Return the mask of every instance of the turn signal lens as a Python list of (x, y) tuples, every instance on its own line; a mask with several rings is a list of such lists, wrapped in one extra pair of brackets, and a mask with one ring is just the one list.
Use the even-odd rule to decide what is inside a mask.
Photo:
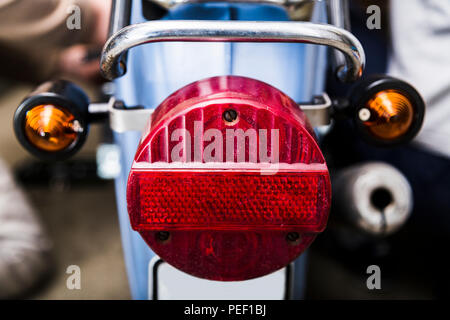
[(378, 93), (371, 99), (367, 102), (366, 107), (361, 109), (358, 115), (371, 134), (380, 139), (392, 140), (400, 137), (407, 133), (413, 123), (414, 111), (412, 104), (406, 96), (395, 90), (386, 90)]
[(55, 152), (64, 150), (77, 141), (79, 134), (83, 132), (83, 129), (73, 115), (67, 110), (58, 106), (52, 105), (40, 105), (33, 108), (26, 113), (25, 122), (25, 134), (30, 143), (42, 150), (50, 152)]
[(89, 123), (92, 119), (89, 113), (89, 100), (83, 90), (72, 83), (62, 80), (57, 80), (42, 84), (21, 102), (14, 115), (14, 131), (20, 143), (26, 149), (32, 154), (41, 159), (48, 161), (64, 160), (73, 155), (81, 148), (86, 139), (89, 127)]
[(417, 90), (411, 85), (401, 80), (392, 77), (384, 76), (375, 76), (367, 79), (356, 85), (351, 92), (349, 100), (355, 121), (356, 126), (360, 133), (363, 139), (378, 146), (394, 146), (407, 143), (413, 139), (421, 129), (423, 123), (425, 111), (425, 102)]

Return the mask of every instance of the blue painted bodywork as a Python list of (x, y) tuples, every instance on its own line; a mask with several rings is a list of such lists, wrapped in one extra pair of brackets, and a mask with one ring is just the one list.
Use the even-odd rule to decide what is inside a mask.
[[(154, 43), (131, 49), (128, 56), (127, 74), (116, 81), (116, 97), (122, 100), (128, 105), (143, 105), (149, 108), (155, 108), (170, 94), (187, 84), (208, 77), (222, 75), (240, 75), (262, 80), (280, 89), (297, 101), (308, 101), (315, 95), (323, 92), (326, 63), (326, 48), (304, 44), (246, 43)], [(114, 135), (115, 143), (120, 146), (122, 172), (116, 180), (116, 193), (121, 232), (128, 276), (133, 299), (147, 299), (148, 273), (148, 263), (154, 254), (137, 233), (131, 229), (126, 207), (126, 184), (128, 175), (140, 137), (141, 132), (128, 132)], [(213, 3), (187, 5), (179, 7), (168, 14), (164, 19), (251, 20), (282, 21), (289, 20), (286, 12), (281, 8), (269, 5)], [(294, 287), (294, 298), (302, 298), (305, 281), (305, 255), (296, 262)], [(142, 15), (141, 1), (133, 0), (131, 23), (137, 23), (145, 21)], [(316, 9), (315, 19), (324, 21), (323, 8)]]

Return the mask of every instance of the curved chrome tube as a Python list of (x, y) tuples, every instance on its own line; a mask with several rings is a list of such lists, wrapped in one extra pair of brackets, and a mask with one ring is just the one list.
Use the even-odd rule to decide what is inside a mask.
[(214, 42), (282, 42), (305, 43), (330, 46), (342, 52), (345, 57), (345, 65), (337, 67), (337, 77), (344, 82), (351, 82), (360, 78), (365, 64), (365, 53), (359, 41), (349, 32), (331, 25), (302, 22), (277, 22), (255, 21), (209, 21), (185, 20), (181, 21), (157, 20), (128, 26), (115, 33), (107, 42), (103, 50), (101, 61), (101, 72), (107, 79), (112, 80), (125, 74), (126, 63), (122, 59), (123, 54), (132, 48), (147, 43), (167, 41)]

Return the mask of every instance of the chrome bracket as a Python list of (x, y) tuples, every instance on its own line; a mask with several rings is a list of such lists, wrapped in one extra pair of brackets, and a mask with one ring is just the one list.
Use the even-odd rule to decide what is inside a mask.
[(121, 133), (128, 131), (143, 131), (154, 109), (138, 108), (117, 108), (117, 101), (112, 97), (109, 103), (109, 116), (110, 126), (112, 130), (116, 132)]
[(332, 102), (330, 98), (327, 93), (324, 93), (316, 98), (318, 103), (312, 104), (299, 104), (299, 107), (303, 110), (307, 117), (310, 123), (314, 127), (325, 126), (331, 124), (331, 112)]
[[(105, 103), (102, 110), (109, 112), (109, 120), (111, 129), (116, 132), (121, 133), (129, 131), (143, 131), (147, 124), (154, 110), (155, 109), (137, 108), (118, 108), (119, 103), (112, 97), (108, 104)], [(311, 104), (299, 104), (299, 106), (305, 113), (312, 126), (315, 127), (324, 126), (330, 124), (330, 112), (332, 105), (331, 100), (327, 94), (325, 93), (316, 98), (317, 103)], [(100, 110), (100, 107), (90, 107), (90, 110)]]

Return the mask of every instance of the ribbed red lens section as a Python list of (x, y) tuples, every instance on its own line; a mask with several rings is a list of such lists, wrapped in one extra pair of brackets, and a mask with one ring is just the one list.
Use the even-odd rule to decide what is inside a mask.
[(188, 85), (167, 98), (155, 111), (138, 149), (129, 177), (127, 193), (128, 209), (132, 227), (140, 233), (154, 251), (167, 262), (188, 273), (203, 278), (226, 281), (251, 279), (267, 274), (285, 266), (296, 258), (310, 245), (316, 234), (324, 230), (328, 217), (331, 196), (328, 170), (311, 128), (297, 104), (280, 91), (262, 82), (242, 77), (227, 76), (207, 79)]

